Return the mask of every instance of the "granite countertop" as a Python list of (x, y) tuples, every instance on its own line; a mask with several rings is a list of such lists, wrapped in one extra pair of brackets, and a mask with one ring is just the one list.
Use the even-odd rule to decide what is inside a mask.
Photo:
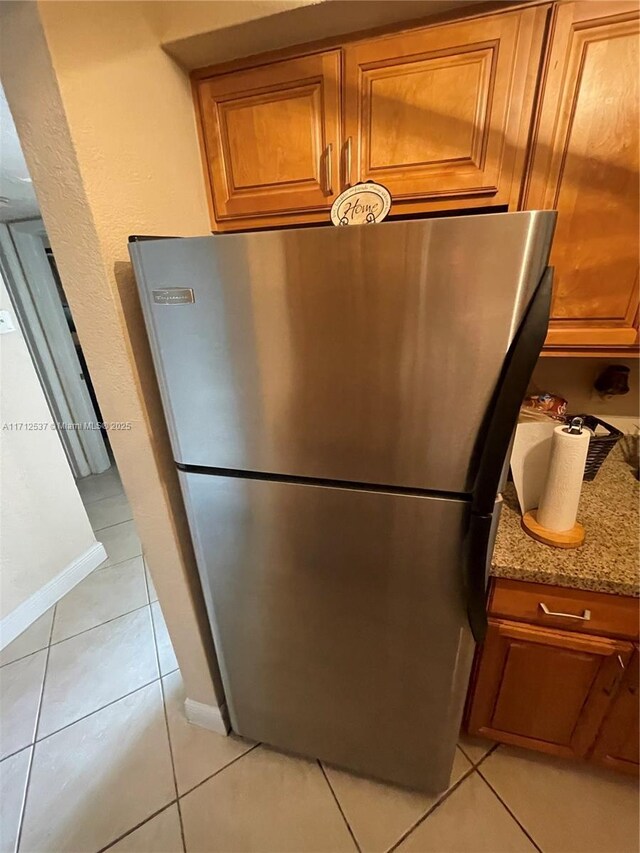
[(521, 517), (514, 486), (508, 482), (503, 494), (504, 501), (493, 554), (491, 574), (498, 577), (629, 596), (640, 596), (639, 559), (640, 526), (639, 511), (640, 486), (627, 459), (632, 451), (630, 437), (625, 437), (614, 448), (592, 482), (584, 482), (577, 519), (586, 527), (585, 543), (579, 549), (563, 550), (547, 546), (532, 539), (521, 529)]

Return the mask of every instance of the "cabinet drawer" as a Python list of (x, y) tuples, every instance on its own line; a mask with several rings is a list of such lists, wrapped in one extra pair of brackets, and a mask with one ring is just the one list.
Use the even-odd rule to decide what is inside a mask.
[(574, 632), (638, 639), (639, 600), (634, 598), (503, 579), (496, 579), (493, 583), (489, 607), (490, 615), (513, 620), (520, 620), (554, 629), (565, 629)]

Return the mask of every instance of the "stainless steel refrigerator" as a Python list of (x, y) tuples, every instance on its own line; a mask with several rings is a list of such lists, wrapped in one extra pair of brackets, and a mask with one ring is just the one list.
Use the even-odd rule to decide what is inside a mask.
[(405, 786), (436, 791), (448, 784), (474, 648), (484, 633), (486, 576), (496, 523), (495, 502), (517, 412), (547, 330), (551, 277), (547, 264), (555, 220), (553, 212), (518, 212), (340, 227), (318, 227), (182, 239), (131, 237), (130, 248), (233, 728), (238, 734)]

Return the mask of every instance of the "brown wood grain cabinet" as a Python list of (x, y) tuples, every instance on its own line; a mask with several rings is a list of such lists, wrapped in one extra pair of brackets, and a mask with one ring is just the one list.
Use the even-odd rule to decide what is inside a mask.
[(221, 230), (327, 220), (327, 211), (337, 192), (358, 181), (375, 180), (385, 184), (393, 196), (392, 214), (499, 205), (516, 209), (521, 188), (546, 20), (549, 4), (443, 25), (417, 28), (395, 35), (352, 41), (330, 50), (221, 73), (212, 69), (194, 73), (194, 81), (204, 159), (215, 220)]
[(498, 620), (491, 620), (479, 671), (473, 711), (470, 720), (470, 729), (473, 733), (510, 743), (560, 755), (583, 757), (593, 743), (611, 700), (612, 691), (631, 655), (632, 645), (626, 642), (556, 631)]
[(209, 78), (198, 82), (197, 97), (201, 119), (205, 166), (216, 220), (221, 224), (233, 219), (236, 228), (248, 227), (243, 220), (261, 217), (266, 224), (270, 215), (328, 210), (339, 188), (340, 126), (340, 50), (333, 50)]
[(640, 716), (639, 675), (638, 671), (640, 664), (637, 645), (634, 654), (628, 667), (597, 739), (593, 754), (594, 759), (607, 766), (636, 776), (640, 764), (639, 721)]
[(388, 186), (392, 196), (391, 216), (477, 208), (558, 209), (558, 223), (551, 260), (556, 269), (551, 323), (545, 350), (549, 355), (638, 354), (639, 273), (638, 268), (640, 127), (639, 20), (637, 0), (564, 0), (488, 10), (478, 15), (468, 9), (460, 19), (426, 25), (413, 24), (391, 32), (345, 36), (192, 72), (202, 153), (214, 230), (226, 231), (328, 222), (330, 205), (341, 190), (360, 181), (375, 180)]
[[(478, 653), (468, 701), (467, 726), (469, 732), (505, 743), (570, 758), (586, 758), (629, 772), (638, 771), (638, 652), (632, 640), (638, 633), (638, 605), (635, 599), (562, 589), (538, 584), (498, 580), (492, 583), (489, 626), (486, 639)], [(549, 616), (542, 608), (532, 612), (531, 602), (535, 600), (551, 604)], [(617, 636), (601, 636), (593, 633), (592, 625), (605, 627)], [(506, 612), (510, 618), (495, 615)], [(608, 599), (616, 605), (610, 609)]]
[(558, 209), (558, 220), (551, 261), (555, 268), (554, 299), (548, 345), (560, 347), (615, 349), (634, 345), (638, 338), (638, 235), (640, 227), (639, 206), (639, 20), (637, 3), (614, 0), (586, 0), (557, 6), (547, 67), (543, 83), (525, 206), (529, 208)]
[(346, 44), (344, 89), (347, 183), (374, 179), (388, 187), (393, 199), (392, 213), (499, 205), (517, 206), (533, 104), (535, 74), (540, 62), (544, 23), (547, 7), (516, 11)]

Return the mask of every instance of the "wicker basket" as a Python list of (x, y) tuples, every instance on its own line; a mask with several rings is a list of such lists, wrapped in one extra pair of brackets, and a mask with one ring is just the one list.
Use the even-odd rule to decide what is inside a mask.
[(608, 434), (591, 435), (585, 466), (584, 480), (592, 481), (610, 452), (622, 436), (622, 432), (609, 424), (591, 415), (583, 414), (579, 415), (566, 415), (567, 424), (575, 417), (583, 418), (584, 425), (594, 432), (598, 426), (608, 430)]

